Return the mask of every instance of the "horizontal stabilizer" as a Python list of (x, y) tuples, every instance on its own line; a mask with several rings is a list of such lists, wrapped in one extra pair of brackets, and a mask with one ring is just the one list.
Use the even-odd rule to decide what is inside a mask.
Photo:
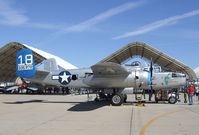
[(49, 73), (50, 72), (46, 71), (37, 70), (35, 75), (34, 78), (35, 79), (39, 80), (43, 80), (45, 77), (46, 79), (46, 77)]

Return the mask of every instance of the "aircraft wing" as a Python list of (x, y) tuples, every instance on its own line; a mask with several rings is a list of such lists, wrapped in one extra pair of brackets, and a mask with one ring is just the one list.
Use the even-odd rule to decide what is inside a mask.
[(125, 76), (129, 75), (129, 73), (125, 68), (120, 65), (116, 63), (110, 62), (106, 62), (104, 63), (100, 63), (96, 64), (91, 67), (92, 70), (94, 75), (97, 76)]

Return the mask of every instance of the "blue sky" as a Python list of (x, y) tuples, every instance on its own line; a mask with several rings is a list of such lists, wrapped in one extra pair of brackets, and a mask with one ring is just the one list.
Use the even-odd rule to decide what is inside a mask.
[(146, 43), (177, 59), (193, 68), (199, 67), (198, 54), (199, 56), (199, 1), (191, 0), (110, 0), (0, 0), (0, 47), (12, 41), (23, 43), (54, 54), (59, 56), (76, 66), (81, 67), (87, 67), (94, 64), (130, 42), (141, 41)]

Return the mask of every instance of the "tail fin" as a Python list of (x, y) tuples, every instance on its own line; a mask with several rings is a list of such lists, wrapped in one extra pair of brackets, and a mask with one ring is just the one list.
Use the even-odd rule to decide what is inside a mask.
[(58, 66), (55, 59), (53, 58), (51, 58), (45, 61), (44, 62), (44, 69), (47, 71), (51, 72), (57, 70), (58, 70)]
[(22, 78), (30, 78), (34, 77), (35, 73), (36, 73), (34, 61), (32, 53), (33, 52), (29, 49), (23, 49), (17, 52), (16, 61), (16, 72), (17, 76), (21, 77)]

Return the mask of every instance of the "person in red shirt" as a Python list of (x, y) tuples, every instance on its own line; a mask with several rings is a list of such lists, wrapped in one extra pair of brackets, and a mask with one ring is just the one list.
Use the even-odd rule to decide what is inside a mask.
[(193, 96), (195, 92), (195, 89), (193, 85), (190, 85), (188, 88), (188, 93), (189, 105), (192, 105), (193, 103)]

